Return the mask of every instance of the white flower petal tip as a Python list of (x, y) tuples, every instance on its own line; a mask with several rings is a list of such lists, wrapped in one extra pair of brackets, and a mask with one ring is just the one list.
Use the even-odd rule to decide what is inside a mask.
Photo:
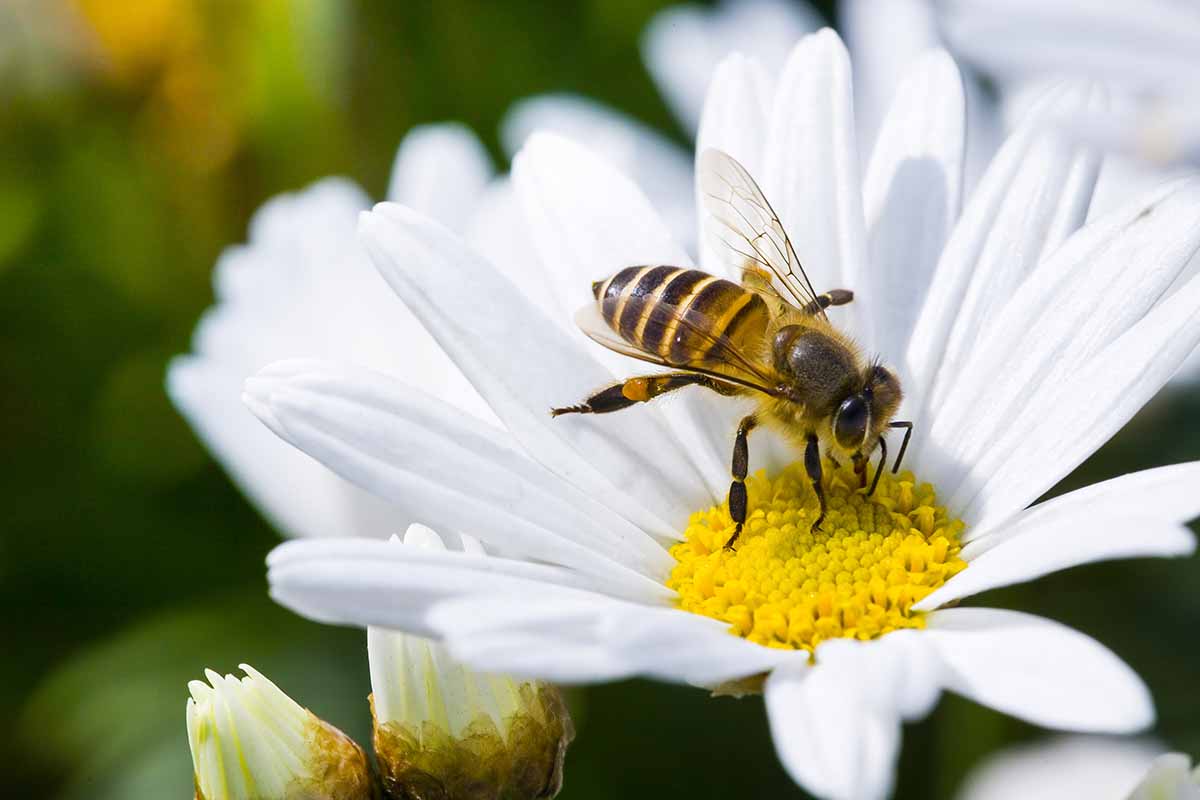
[(907, 71), (884, 118), (864, 179), (863, 198), (870, 251), (870, 268), (862, 276), (862, 291), (856, 295), (856, 303), (863, 302), (864, 316), (874, 320), (876, 343), (898, 358), (905, 352), (935, 268), (960, 211), (966, 142), (966, 103), (962, 78), (952, 58), (943, 50), (933, 50), (918, 58)]
[(971, 769), (956, 796), (957, 800), (1126, 800), (1165, 748), (1160, 744), (1148, 739), (1087, 735), (1058, 735), (999, 751)]
[(821, 27), (822, 18), (806, 4), (777, 0), (723, 0), (716, 8), (706, 9), (691, 5), (676, 5), (659, 12), (645, 28), (642, 38), (643, 59), (660, 90), (686, 129), (693, 132), (700, 117), (706, 90), (710, 87), (714, 66), (730, 52), (755, 53), (773, 70), (781, 66), (794, 43), (804, 35)]
[(532, 135), (540, 131), (561, 135), (583, 145), (608, 161), (618, 170), (634, 179), (678, 240), (687, 246), (694, 242), (696, 234), (691, 202), (692, 168), (690, 154), (653, 129), (621, 113), (581, 96), (564, 94), (531, 97), (518, 101), (509, 109), (501, 123), (501, 139), (507, 151), (516, 154)]
[(472, 130), (461, 123), (441, 123), (414, 127), (404, 138), (395, 157), (387, 195), (388, 199), (414, 208), (455, 230), (463, 230), (478, 198), (492, 178), (492, 164), (486, 150)]
[[(591, 300), (590, 284), (634, 263), (688, 265), (690, 260), (660, 219), (654, 207), (628, 177), (589, 148), (556, 133), (541, 130), (531, 135), (513, 159), (513, 177), (543, 259), (576, 283), (562, 288), (570, 312)], [(554, 225), (554, 230), (546, 230), (546, 223)], [(579, 249), (568, 253), (566, 245)]]
[[(763, 64), (755, 58), (741, 53), (731, 53), (717, 65), (706, 94), (696, 142), (696, 158), (709, 149), (718, 149), (735, 158), (753, 175), (763, 175), (764, 142), (762, 132), (766, 129), (771, 100), (772, 80)], [(701, 264), (711, 272), (714, 264), (721, 263), (718, 259), (702, 255)], [(700, 220), (705, 219), (703, 204), (699, 202)], [(702, 252), (707, 242), (701, 241)]]
[(196, 796), (205, 800), (254, 800), (260, 798), (340, 797), (349, 800), (367, 800), (374, 796), (372, 777), (364, 751), (351, 739), (294, 702), (273, 683), (248, 665), (243, 664), (244, 679), (205, 670), (208, 683), (193, 681), (189, 683), (190, 698), (187, 703), (187, 730), (194, 768)]
[(1149, 690), (1133, 670), (1105, 647), (1086, 635), (1049, 620), (1017, 612), (978, 608), (961, 608), (931, 612), (924, 635), (944, 665), (946, 688), (987, 706), (1044, 727), (1094, 733), (1132, 733), (1146, 729), (1154, 723), (1155, 713)]
[[(816, 797), (879, 800), (890, 796), (905, 710), (916, 711), (916, 704), (906, 704), (902, 694), (915, 688), (901, 685), (905, 662), (911, 658), (883, 640), (867, 643), (834, 639), (820, 646), (818, 663), (811, 669), (801, 669), (799, 664), (786, 664), (770, 674), (765, 689), (768, 718), (778, 755), (791, 776)], [(928, 674), (917, 678), (917, 687), (936, 687)]]
[[(799, 258), (814, 286), (860, 286), (866, 259), (866, 237), (853, 106), (849, 56), (838, 34), (827, 28), (805, 37), (794, 47), (779, 80), (768, 125), (766, 141), (763, 189), (787, 230)], [(869, 342), (866, 321), (848, 306), (846, 329)]]

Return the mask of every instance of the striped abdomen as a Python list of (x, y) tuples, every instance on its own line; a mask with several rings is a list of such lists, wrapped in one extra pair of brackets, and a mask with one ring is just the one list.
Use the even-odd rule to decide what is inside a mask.
[(698, 270), (666, 266), (636, 266), (623, 269), (606, 280), (594, 283), (593, 290), (606, 323), (627, 342), (644, 351), (661, 356), (669, 365), (678, 366), (719, 363), (720, 359), (713, 357), (713, 337), (723, 337), (737, 345), (764, 336), (769, 319), (768, 307), (758, 294), (739, 285)]

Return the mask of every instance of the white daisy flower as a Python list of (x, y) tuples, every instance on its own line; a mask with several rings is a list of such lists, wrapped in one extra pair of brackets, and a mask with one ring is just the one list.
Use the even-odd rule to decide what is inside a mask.
[(968, 775), (956, 800), (1200, 800), (1200, 772), (1190, 774), (1189, 759), (1181, 754), (1167, 754), (1161, 745), (1144, 740), (1094, 736), (1063, 736), (1047, 741), (1010, 748), (990, 757)]
[(321, 797), (369, 800), (374, 796), (371, 772), (364, 752), (350, 738), (293, 701), (272, 682), (248, 665), (242, 664), (246, 677), (240, 679), (206, 670), (207, 683), (193, 680), (189, 685), (191, 696), (187, 703), (187, 729), (194, 767), (197, 800), (304, 800)]
[[(795, 779), (821, 798), (874, 798), (888, 794), (903, 720), (921, 717), (946, 689), (1045, 727), (1102, 732), (1138, 731), (1154, 719), (1149, 693), (1131, 669), (1096, 641), (1046, 619), (1000, 609), (947, 607), (972, 594), (1094, 560), (1190, 554), (1196, 543), (1182, 523), (1200, 513), (1200, 463), (1130, 474), (1028, 508), (1121, 427), (1162, 385), (1200, 338), (1200, 282), (1184, 271), (1200, 240), (1200, 184), (1181, 181), (1083, 227), (1097, 166), (1093, 155), (1046, 141), (1035, 118), (1005, 144), (959, 215), (965, 101), (955, 65), (943, 52), (924, 56), (903, 80), (860, 183), (848, 57), (837, 36), (827, 31), (802, 40), (770, 93), (740, 56), (718, 69), (703, 116), (701, 146), (721, 146), (743, 161), (763, 184), (816, 284), (859, 293), (836, 322), (899, 371), (909, 397), (903, 413), (917, 423), (907, 473), (884, 475), (874, 499), (865, 499), (853, 475), (827, 465), (830, 522), (811, 534), (817, 502), (799, 467), (772, 463), (768, 433), (753, 440), (752, 453), (771, 468), (749, 479), (751, 515), (736, 552), (721, 549), (734, 527), (724, 500), (737, 401), (696, 394), (603, 416), (549, 417), (547, 409), (577, 401), (612, 380), (611, 359), (562, 322), (591, 298), (590, 285), (631, 264), (691, 264), (638, 187), (587, 151), (553, 135), (533, 137), (514, 163), (514, 181), (540, 257), (515, 283), (453, 232), (409, 208), (383, 203), (361, 218), (362, 239), (383, 276), (491, 407), (502, 427), (469, 416), (405, 383), (365, 369), (310, 360), (278, 362), (245, 383), (245, 402), (272, 430), (352, 482), (384, 498), (422, 505), (421, 518), (441, 528), (469, 533), (509, 557), (411, 552), (367, 540), (328, 540), (285, 543), (268, 560), (273, 597), (314, 620), (391, 628), (440, 639), (454, 656), (477, 668), (574, 684), (642, 675), (735, 692), (762, 690), (778, 754)], [(1091, 100), (1091, 90), (1064, 88), (1041, 101), (1047, 113)], [(529, 296), (549, 286), (557, 304), (548, 308)], [(706, 247), (699, 265), (713, 273), (722, 269)]]
[[(385, 788), (391, 797), (503, 797), (515, 800), (553, 797), (562, 786), (564, 753), (575, 732), (560, 692), (549, 684), (476, 673), (453, 660), (442, 645), (428, 639), (373, 627), (367, 629), (374, 719), (374, 746)], [(392, 545), (438, 551), (446, 549), (439, 535), (424, 526), (412, 525), (402, 541), (394, 537)], [(483, 556), (484, 552), (478, 541), (463, 536), (463, 552)]]

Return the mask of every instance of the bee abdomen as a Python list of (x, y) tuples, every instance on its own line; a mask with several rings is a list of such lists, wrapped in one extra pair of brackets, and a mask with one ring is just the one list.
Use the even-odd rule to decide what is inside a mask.
[(764, 333), (768, 320), (768, 307), (757, 294), (737, 284), (697, 270), (666, 266), (639, 266), (625, 268), (604, 281), (593, 283), (593, 290), (603, 317), (610, 327), (630, 344), (661, 357), (669, 364), (682, 366), (713, 361), (717, 339), (728, 339), (736, 342)]

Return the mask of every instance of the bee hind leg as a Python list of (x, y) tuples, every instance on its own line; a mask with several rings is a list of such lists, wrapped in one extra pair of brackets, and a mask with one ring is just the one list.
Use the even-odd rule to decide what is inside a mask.
[(748, 433), (757, 426), (757, 419), (753, 414), (743, 418), (739, 425), (734, 446), (731, 469), (733, 479), (730, 486), (728, 501), (730, 515), (735, 524), (735, 529), (733, 534), (723, 547), (732, 550), (734, 544), (740, 536), (747, 514), (748, 499), (745, 481), (748, 470)]
[(810, 530), (818, 530), (823, 522), (826, 514), (827, 507), (822, 482), (822, 468), (818, 436), (810, 433), (807, 438), (807, 444), (804, 456), (805, 469), (819, 502), (819, 513)]
[(550, 414), (554, 417), (572, 413), (595, 414), (611, 413), (642, 402), (647, 402), (666, 393), (691, 385), (699, 385), (727, 395), (736, 393), (738, 388), (713, 379), (705, 375), (690, 373), (667, 373), (658, 375), (635, 377), (607, 387), (593, 394), (579, 404), (551, 409)]

